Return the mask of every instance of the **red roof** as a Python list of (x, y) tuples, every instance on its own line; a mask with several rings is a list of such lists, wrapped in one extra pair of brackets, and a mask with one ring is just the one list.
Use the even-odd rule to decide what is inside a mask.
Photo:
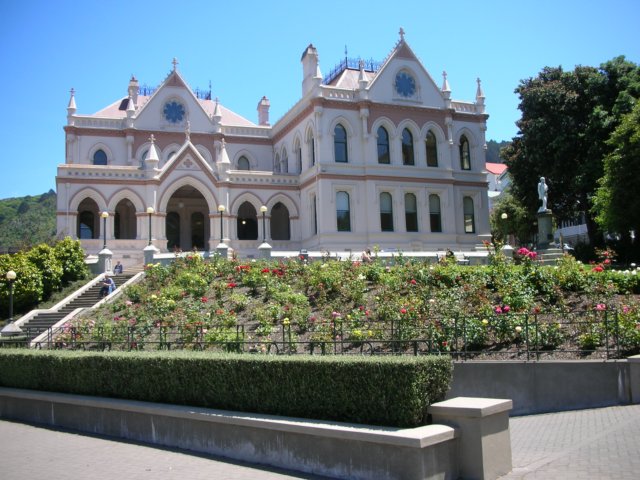
[(507, 166), (505, 164), (495, 163), (491, 163), (487, 162), (486, 165), (486, 170), (490, 173), (497, 175), (501, 175), (503, 173), (507, 170)]

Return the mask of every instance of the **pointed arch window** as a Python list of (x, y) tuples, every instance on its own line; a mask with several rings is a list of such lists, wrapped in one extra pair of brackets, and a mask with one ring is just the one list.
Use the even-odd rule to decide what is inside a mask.
[(380, 126), (377, 131), (377, 141), (378, 163), (381, 164), (390, 164), (390, 155), (389, 136), (387, 131), (384, 127)]
[(411, 193), (406, 193), (404, 198), (405, 210), (405, 223), (407, 232), (417, 232), (418, 230), (417, 207), (417, 203), (415, 194)]
[(438, 167), (438, 163), (437, 140), (435, 135), (432, 131), (428, 131), (425, 139), (426, 151), (427, 167)]
[(103, 149), (99, 149), (94, 153), (93, 158), (93, 164), (96, 165), (107, 165), (107, 156)]
[(336, 195), (337, 221), (337, 230), (347, 232), (351, 231), (350, 218), (350, 203), (349, 194), (343, 191), (339, 191)]
[(256, 209), (250, 202), (244, 202), (238, 210), (237, 217), (237, 234), (239, 240), (258, 240), (258, 226)]
[(475, 233), (475, 229), (474, 208), (473, 199), (466, 195), (463, 199), (464, 223), (464, 229), (465, 233)]
[(302, 149), (299, 141), (296, 141), (294, 148), (296, 159), (296, 172), (298, 173), (302, 173)]
[(441, 213), (441, 208), (440, 197), (436, 194), (430, 194), (429, 197), (430, 231), (433, 232), (442, 232)]
[(337, 124), (334, 130), (334, 142), (335, 162), (342, 163), (348, 163), (348, 154), (347, 133), (345, 129), (341, 124)]
[(312, 201), (312, 207), (313, 231), (314, 235), (317, 235), (318, 231), (317, 210), (317, 200), (315, 195), (314, 194)]
[(250, 170), (250, 163), (248, 159), (244, 156), (241, 156), (238, 161), (238, 170)]
[(282, 173), (288, 173), (288, 154), (286, 149), (284, 149), (282, 153), (281, 170)]
[(308, 139), (309, 149), (309, 160), (310, 166), (314, 166), (315, 164), (315, 146), (314, 137), (312, 133), (310, 131)]
[(274, 173), (279, 173), (281, 172), (280, 155), (278, 154), (276, 154), (274, 161), (274, 167), (273, 169)]
[(461, 167), (462, 170), (470, 170), (471, 168), (470, 149), (469, 142), (466, 136), (462, 135), (460, 140), (459, 151)]
[(413, 136), (409, 130), (405, 128), (402, 133), (402, 149), (403, 165), (415, 165)]
[(288, 208), (280, 202), (277, 202), (271, 210), (271, 218), (270, 222), (271, 232), (271, 236), (273, 240), (290, 240), (290, 217)]

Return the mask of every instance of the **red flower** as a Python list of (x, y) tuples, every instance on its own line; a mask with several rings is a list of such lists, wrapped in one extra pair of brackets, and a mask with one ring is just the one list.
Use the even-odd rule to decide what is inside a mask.
[(510, 307), (509, 305), (505, 305), (502, 310), (503, 310), (504, 313), (508, 313), (510, 311)]
[(406, 314), (407, 312), (406, 308), (401, 308), (400, 311), (401, 314)]
[(231, 282), (227, 284), (227, 287), (230, 288), (234, 288), (238, 285), (236, 283), (232, 282)]
[(496, 306), (494, 310), (496, 314), (500, 314), (504, 312), (503, 311), (501, 307), (500, 306)]
[(606, 258), (603, 263), (606, 265), (609, 265), (611, 262), (612, 261), (608, 258)]
[(602, 266), (598, 265), (594, 267), (593, 266), (592, 271), (597, 272), (601, 272), (605, 269)]
[(416, 285), (417, 283), (415, 279), (411, 279), (410, 282), (411, 285)]
[(202, 303), (206, 303), (208, 302), (208, 298), (206, 296), (202, 296), (204, 297), (201, 297), (201, 301)]
[(263, 268), (261, 271), (261, 273), (270, 273), (270, 269), (268, 268)]
[(447, 347), (448, 346), (448, 342), (447, 341), (443, 341), (442, 344), (443, 347)]

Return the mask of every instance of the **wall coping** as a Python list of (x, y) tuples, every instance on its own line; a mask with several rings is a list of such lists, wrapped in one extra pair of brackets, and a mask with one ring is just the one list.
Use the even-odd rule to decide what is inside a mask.
[(19, 389), (0, 387), (0, 396), (29, 400), (51, 401), (55, 403), (123, 411), (223, 424), (227, 424), (285, 432), (311, 435), (328, 438), (333, 438), (415, 448), (423, 448), (457, 438), (459, 433), (456, 429), (443, 425), (430, 425), (405, 429), (390, 427), (353, 424), (342, 422), (321, 421), (300, 418), (230, 411), (196, 407), (155, 403), (131, 400)]
[(428, 412), (435, 415), (474, 418), (481, 418), (511, 410), (513, 407), (513, 402), (509, 399), (499, 399), (476, 397), (457, 397), (452, 399), (430, 405), (428, 408)]

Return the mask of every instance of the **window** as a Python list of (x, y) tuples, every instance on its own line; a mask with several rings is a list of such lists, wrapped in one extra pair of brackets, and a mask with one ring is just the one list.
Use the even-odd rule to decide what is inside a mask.
[(283, 173), (288, 173), (288, 155), (286, 150), (283, 150), (282, 156), (281, 171)]
[(380, 215), (381, 231), (393, 231), (393, 217), (392, 196), (388, 192), (384, 192), (380, 194)]
[(244, 202), (238, 210), (237, 219), (237, 234), (239, 240), (258, 240), (258, 227), (256, 210), (250, 202)]
[(464, 229), (465, 233), (475, 233), (474, 207), (472, 198), (467, 196), (463, 198), (464, 223)]
[(402, 149), (403, 165), (415, 165), (414, 154), (413, 137), (410, 131), (405, 128), (402, 133)]
[(387, 130), (382, 126), (377, 129), (377, 140), (378, 164), (390, 164), (390, 157), (389, 138)]
[(313, 196), (312, 204), (313, 212), (312, 210), (313, 220), (313, 231), (314, 235), (317, 235), (318, 231), (317, 214), (317, 209), (316, 196)]
[(348, 163), (347, 142), (347, 134), (345, 129), (342, 125), (338, 124), (334, 130), (334, 144), (335, 162), (344, 163)]
[(281, 169), (280, 160), (280, 155), (278, 154), (276, 154), (274, 161), (274, 167), (273, 169), (274, 173), (280, 173)]
[(351, 231), (350, 218), (350, 208), (349, 193), (342, 191), (338, 191), (336, 197), (337, 219), (337, 231)]
[(241, 156), (238, 161), (238, 170), (250, 170), (250, 163), (248, 159), (244, 156)]
[(274, 205), (271, 211), (270, 228), (271, 226), (271, 236), (273, 240), (290, 240), (290, 224), (289, 211), (285, 205), (279, 202)]
[(143, 169), (145, 168), (145, 162), (147, 157), (149, 153), (149, 151), (148, 149), (143, 152), (140, 162), (140, 168)]
[(297, 173), (302, 173), (302, 151), (301, 146), (299, 142), (297, 142), (295, 146), (296, 158)]
[(314, 166), (315, 164), (315, 147), (314, 138), (312, 132), (311, 134), (310, 132), (308, 141), (309, 145), (310, 161), (310, 166)]
[(96, 165), (107, 165), (107, 155), (101, 148), (94, 153), (93, 158), (93, 164)]
[(440, 200), (439, 196), (435, 194), (430, 194), (429, 197), (430, 227), (431, 232), (442, 232), (441, 217), (441, 211)]
[(416, 197), (413, 193), (408, 193), (404, 195), (405, 211), (405, 223), (407, 232), (418, 232), (417, 209), (417, 204)]
[(461, 170), (471, 170), (470, 157), (470, 150), (469, 143), (465, 135), (463, 135), (460, 140), (459, 150), (461, 166)]
[(432, 131), (428, 131), (426, 137), (426, 141), (425, 139), (426, 146), (427, 166), (432, 167), (438, 167), (437, 148), (437, 140), (435, 135)]

